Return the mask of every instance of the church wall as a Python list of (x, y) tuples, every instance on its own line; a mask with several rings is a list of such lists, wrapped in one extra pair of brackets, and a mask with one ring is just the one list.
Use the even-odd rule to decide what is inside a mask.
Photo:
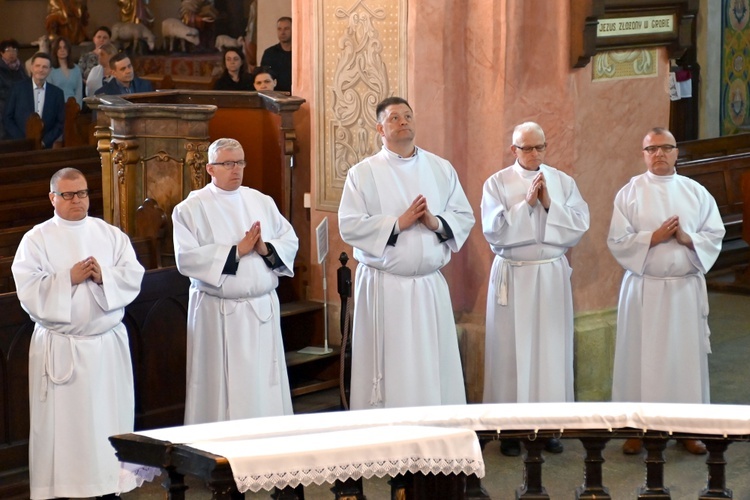
[[(546, 162), (574, 176), (591, 210), (591, 229), (568, 256), (573, 268), (574, 305), (577, 316), (577, 351), (579, 358), (602, 360), (597, 365), (577, 363), (577, 394), (586, 399), (607, 399), (613, 345), (615, 310), (622, 271), (608, 251), (606, 241), (614, 196), (629, 178), (646, 170), (640, 154), (642, 136), (652, 127), (669, 124), (669, 101), (666, 89), (668, 62), (665, 49), (658, 49), (658, 77), (592, 83), (592, 64), (580, 69), (569, 68), (568, 2), (518, 0), (449, 2), (440, 0), (413, 0), (408, 2), (407, 41), (407, 93), (417, 119), (417, 144), (450, 160), (456, 169), (478, 221), (463, 249), (445, 269), (459, 324), (483, 325), (488, 277), (493, 257), (481, 232), (480, 205), (483, 183), (490, 175), (514, 161), (509, 148), (514, 125), (532, 119), (544, 127), (549, 145)], [(314, 11), (298, 0), (293, 5), (295, 21), (295, 94), (307, 99), (311, 115), (317, 112), (313, 84), (315, 56), (305, 38), (315, 31)], [(335, 283), (336, 258), (341, 251), (351, 254), (351, 248), (340, 241), (335, 213), (315, 208), (314, 200), (311, 216), (313, 230), (322, 217), (329, 216), (331, 241), (327, 283)], [(318, 292), (320, 274), (313, 275), (312, 297), (322, 298)], [(311, 130), (311, 151), (314, 155), (317, 130)], [(481, 339), (474, 339), (472, 345), (481, 349)], [(337, 302), (334, 289), (328, 299)]]

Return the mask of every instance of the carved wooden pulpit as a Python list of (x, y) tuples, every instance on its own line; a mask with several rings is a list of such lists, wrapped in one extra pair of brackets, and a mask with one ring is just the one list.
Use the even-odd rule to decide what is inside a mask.
[(171, 105), (149, 104), (137, 105), (118, 96), (103, 96), (90, 103), (97, 111), (97, 121), (95, 132), (98, 150), (102, 159), (104, 218), (131, 236), (135, 234), (135, 212), (145, 199), (150, 197), (169, 215), (176, 204), (183, 200), (190, 191), (204, 186), (206, 182), (205, 167), (209, 143), (208, 123), (216, 111), (216, 107), (208, 105)]

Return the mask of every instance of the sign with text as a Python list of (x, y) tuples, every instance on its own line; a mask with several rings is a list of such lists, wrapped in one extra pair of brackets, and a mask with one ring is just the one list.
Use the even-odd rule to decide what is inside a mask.
[(675, 15), (656, 15), (652, 16), (628, 17), (609, 19), (600, 19), (598, 23), (597, 32), (597, 37), (599, 38), (628, 36), (650, 34), (673, 33), (675, 30)]

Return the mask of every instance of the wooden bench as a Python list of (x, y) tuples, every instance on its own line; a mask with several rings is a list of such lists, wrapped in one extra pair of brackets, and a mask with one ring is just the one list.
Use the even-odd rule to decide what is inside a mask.
[(187, 75), (188, 76), (174, 75), (148, 74), (141, 77), (151, 82), (155, 90), (187, 89), (200, 90), (212, 90), (217, 79), (216, 77)]
[(678, 163), (676, 167), (679, 174), (692, 178), (705, 187), (715, 199), (727, 230), (724, 241), (739, 239), (742, 237), (743, 213), (743, 201), (741, 187), (741, 181), (743, 174), (750, 172), (750, 152), (726, 156), (693, 160)]
[(24, 234), (34, 226), (32, 225), (23, 225), (25, 226), (12, 227), (0, 229), (0, 257), (13, 257), (20, 242)]
[(737, 154), (746, 153), (750, 153), (750, 133), (746, 133), (701, 140), (683, 141), (678, 144), (679, 150), (678, 163), (681, 163), (693, 160), (716, 158)]

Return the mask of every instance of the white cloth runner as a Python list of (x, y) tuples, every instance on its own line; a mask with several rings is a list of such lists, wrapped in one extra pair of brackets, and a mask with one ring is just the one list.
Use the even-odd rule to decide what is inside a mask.
[[(750, 435), (750, 405), (715, 405), (655, 403), (527, 403), (522, 404), (462, 405), (450, 406), (380, 409), (269, 417), (141, 431), (136, 434), (175, 444), (197, 443), (203, 441), (236, 441), (283, 436), (297, 436), (382, 426), (388, 429), (394, 426), (427, 426), (471, 430), (554, 430), (562, 433), (566, 430), (635, 428), (645, 430), (719, 435)], [(138, 473), (141, 477), (156, 472), (145, 467)], [(316, 440), (316, 445), (323, 445), (324, 439)]]
[(483, 478), (485, 469), (480, 446), (475, 432), (469, 430), (418, 426), (389, 426), (304, 435), (231, 441), (190, 443), (190, 447), (228, 458), (239, 492), (266, 490), (303, 485), (329, 483), (339, 480), (389, 476), (411, 472), (454, 474), (460, 473), (473, 474)]
[(258, 437), (290, 435), (388, 425), (420, 425), (478, 430), (521, 430), (610, 429), (632, 427), (637, 429), (722, 435), (750, 435), (750, 406), (652, 403), (526, 403), (522, 404), (493, 404), (381, 409), (269, 417), (167, 428), (139, 432), (135, 434), (176, 444), (205, 441), (248, 439)]

